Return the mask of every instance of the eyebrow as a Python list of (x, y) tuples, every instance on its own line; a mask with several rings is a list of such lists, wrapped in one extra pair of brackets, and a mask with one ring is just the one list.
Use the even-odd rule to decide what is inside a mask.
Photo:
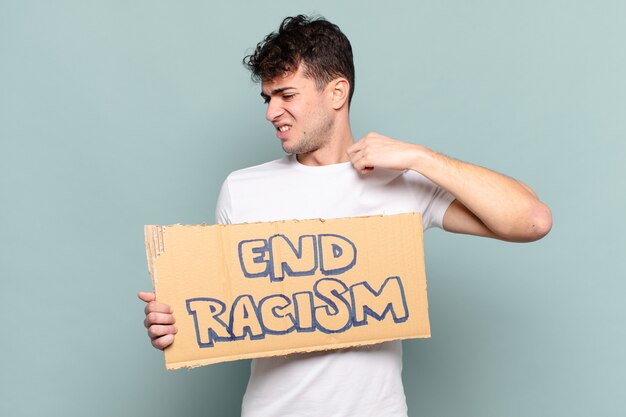
[[(296, 87), (291, 86), (287, 86), (285, 87), (280, 87), (275, 89), (270, 92), (270, 95), (273, 95), (278, 94), (290, 89), (295, 89)], [(264, 98), (269, 97), (269, 95), (268, 95), (263, 92), (261, 92), (260, 95)]]

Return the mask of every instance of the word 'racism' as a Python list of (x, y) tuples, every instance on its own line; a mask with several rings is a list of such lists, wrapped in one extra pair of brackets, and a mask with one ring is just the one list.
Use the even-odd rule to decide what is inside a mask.
[(235, 298), (230, 308), (222, 300), (206, 297), (186, 299), (187, 310), (194, 320), (198, 347), (212, 347), (216, 341), (223, 342), (247, 339), (254, 340), (263, 339), (267, 335), (282, 335), (294, 332), (308, 332), (339, 333), (354, 327), (368, 325), (368, 317), (381, 322), (388, 314), (396, 324), (407, 320), (409, 316), (404, 289), (399, 276), (387, 277), (379, 288), (373, 288), (366, 280), (349, 286), (335, 276), (344, 274), (357, 264), (357, 248), (348, 238), (334, 234), (305, 235), (298, 237), (297, 246), (286, 236), (278, 234), (265, 239), (244, 240), (238, 243), (239, 261), (243, 275), (249, 279), (269, 278), (270, 283), (283, 281), (287, 277), (302, 277), (320, 274), (324, 276), (313, 283), (311, 290), (296, 292), (290, 295), (282, 294), (272, 294), (257, 300), (250, 294), (241, 294)]

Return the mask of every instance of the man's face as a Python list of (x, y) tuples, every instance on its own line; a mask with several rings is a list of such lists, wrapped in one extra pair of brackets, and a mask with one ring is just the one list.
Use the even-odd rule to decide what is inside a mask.
[(266, 117), (275, 127), (277, 137), (281, 140), (284, 151), (288, 153), (298, 154), (311, 153), (323, 147), (330, 141), (334, 127), (335, 116), (332, 106), (332, 96), (325, 90), (319, 91), (313, 80), (304, 76), (301, 64), (296, 72), (270, 81), (263, 81), (261, 95), (267, 104)]

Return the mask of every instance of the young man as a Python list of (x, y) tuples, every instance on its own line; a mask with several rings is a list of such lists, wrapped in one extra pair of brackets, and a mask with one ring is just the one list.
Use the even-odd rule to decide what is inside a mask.
[[(292, 219), (344, 217), (417, 211), (422, 213), (424, 229), (435, 225), (448, 231), (522, 242), (538, 240), (551, 229), (551, 213), (530, 188), (515, 180), (484, 168), (448, 158), (423, 147), (371, 133), (355, 143), (349, 123), (349, 107), (354, 88), (354, 69), (350, 43), (338, 27), (325, 20), (297, 16), (283, 20), (278, 32), (268, 35), (244, 61), (255, 79), (261, 82), (261, 95), (267, 104), (266, 118), (276, 127), (276, 135), (288, 157), (231, 173), (223, 184), (216, 210), (217, 223), (235, 223)], [(395, 341), (367, 347), (253, 360), (250, 378), (242, 407), (242, 416), (407, 416), (407, 407), (401, 379), (402, 360), (401, 342)], [(173, 342), (176, 331), (169, 306), (156, 302), (152, 293), (139, 293), (140, 298), (147, 303), (145, 324), (154, 347), (163, 349)]]

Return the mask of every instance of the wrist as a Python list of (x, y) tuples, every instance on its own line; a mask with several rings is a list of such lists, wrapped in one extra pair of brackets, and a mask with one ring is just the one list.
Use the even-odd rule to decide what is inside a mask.
[(412, 150), (411, 162), (408, 168), (412, 170), (421, 173), (430, 162), (433, 158), (433, 152), (427, 148), (421, 145), (413, 144)]

